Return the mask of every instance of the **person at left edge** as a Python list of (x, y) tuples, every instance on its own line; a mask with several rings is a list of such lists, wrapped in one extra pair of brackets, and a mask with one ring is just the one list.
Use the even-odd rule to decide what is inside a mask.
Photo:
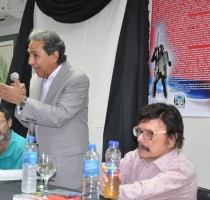
[(30, 81), (30, 96), (26, 98), (23, 84), (16, 78), (11, 87), (2, 83), (0, 85), (0, 98), (17, 105), (15, 116), (28, 130), (31, 135), (35, 132), (36, 141), (38, 142), (39, 153), (50, 153), (56, 160), (56, 172), (54, 180), (50, 184), (76, 189), (82, 188), (82, 170), (83, 156), (87, 149), (89, 143), (88, 128), (87, 122), (88, 118), (88, 101), (89, 79), (84, 73), (77, 69), (72, 67), (66, 59), (65, 50), (65, 44), (55, 32), (48, 30), (41, 30), (33, 29), (29, 36), (29, 43), (28, 48), (29, 58), (28, 62), (35, 72)]
[(16, 133), (10, 128), (12, 124), (12, 119), (8, 111), (2, 107), (0, 105), (0, 169), (7, 170), (18, 169), (22, 169), (22, 159), (23, 149), (27, 143), (26, 139)]

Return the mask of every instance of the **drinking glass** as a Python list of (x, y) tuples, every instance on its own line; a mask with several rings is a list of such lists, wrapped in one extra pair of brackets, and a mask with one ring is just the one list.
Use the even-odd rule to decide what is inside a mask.
[(39, 191), (43, 191), (44, 189), (44, 180), (41, 176), (39, 182), (39, 184), (37, 186), (37, 190)]
[(51, 155), (49, 154), (43, 153), (39, 156), (37, 172), (40, 174), (41, 178), (45, 179), (44, 180), (44, 189), (45, 191), (49, 188), (47, 188), (49, 179), (56, 171), (56, 167), (55, 162)]

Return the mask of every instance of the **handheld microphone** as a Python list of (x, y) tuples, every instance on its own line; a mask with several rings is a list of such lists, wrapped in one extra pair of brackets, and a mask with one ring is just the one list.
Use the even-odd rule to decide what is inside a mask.
[(19, 79), (19, 74), (17, 72), (13, 72), (10, 76), (10, 78), (13, 82), (15, 79), (15, 78)]

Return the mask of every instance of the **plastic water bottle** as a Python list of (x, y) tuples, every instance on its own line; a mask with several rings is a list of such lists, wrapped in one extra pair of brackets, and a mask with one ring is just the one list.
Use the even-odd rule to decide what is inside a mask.
[(83, 167), (83, 200), (98, 200), (99, 198), (99, 182), (100, 164), (100, 159), (99, 155), (96, 150), (96, 145), (94, 144), (89, 144), (88, 149), (89, 150), (85, 153)]
[(119, 179), (120, 166), (121, 152), (119, 148), (119, 142), (117, 141), (109, 141), (109, 147), (106, 151), (105, 156), (106, 162), (106, 166), (108, 170), (107, 174), (108, 180), (108, 182), (104, 188), (104, 197), (107, 198), (114, 199), (118, 199), (119, 191), (120, 180)]
[(23, 193), (35, 193), (37, 189), (36, 187), (37, 185), (37, 171), (38, 153), (37, 146), (34, 142), (34, 140), (35, 140), (33, 136), (28, 136), (27, 140), (28, 142), (23, 151), (23, 156), (22, 175), (22, 182), (21, 189)]

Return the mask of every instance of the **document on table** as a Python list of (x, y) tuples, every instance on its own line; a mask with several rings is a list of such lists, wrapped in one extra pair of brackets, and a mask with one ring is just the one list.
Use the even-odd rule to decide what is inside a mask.
[(22, 178), (22, 169), (20, 170), (0, 170), (0, 181), (12, 181), (21, 180)]
[(82, 192), (80, 191), (75, 191), (68, 189), (70, 190), (60, 189), (50, 189), (52, 190), (48, 190), (44, 192), (49, 195), (50, 194), (52, 194), (65, 197), (74, 197), (78, 196), (76, 197), (82, 196)]

